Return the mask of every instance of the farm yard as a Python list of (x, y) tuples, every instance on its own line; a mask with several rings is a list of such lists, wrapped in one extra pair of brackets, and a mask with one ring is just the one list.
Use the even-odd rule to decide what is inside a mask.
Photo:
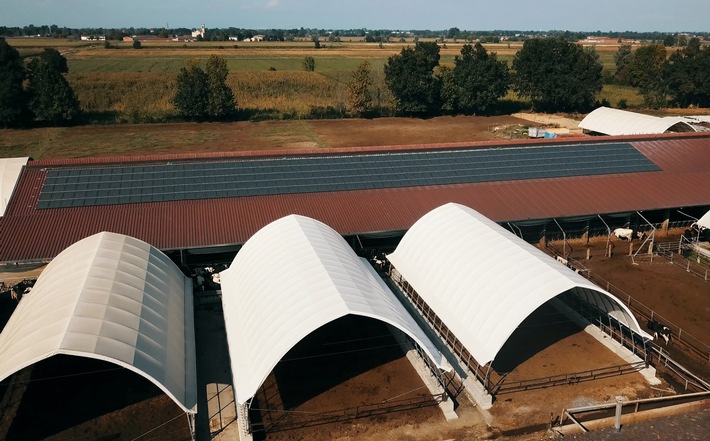
[[(528, 125), (573, 126), (578, 115), (551, 115), (445, 116), (432, 118), (320, 119), (337, 115), (346, 99), (349, 76), (362, 60), (371, 61), (379, 106), (390, 102), (382, 71), (387, 58), (411, 42), (379, 45), (357, 42), (327, 43), (317, 51), (309, 43), (204, 43), (182, 46), (146, 42), (141, 50), (130, 49), (130, 43), (119, 43), (117, 50), (80, 43), (61, 47), (71, 67), (67, 78), (96, 122), (115, 120), (126, 124), (0, 130), (0, 157), (31, 156), (34, 160), (200, 152), (207, 153), (272, 150), (281, 152), (370, 146), (494, 142), (525, 134)], [(252, 411), (252, 420), (272, 430), (257, 433), (257, 439), (359, 440), (400, 439), (541, 439), (563, 408), (610, 402), (619, 394), (628, 400), (674, 394), (682, 389), (661, 370), (662, 385), (652, 387), (635, 371), (597, 380), (522, 391), (500, 392), (490, 410), (485, 412), (462, 395), (457, 399), (459, 419), (447, 422), (406, 358), (381, 324), (347, 317), (312, 333), (282, 359), (259, 390)], [(15, 406), (12, 414), (2, 413), (0, 439), (42, 438), (59, 440), (83, 437), (106, 440), (140, 439), (150, 432), (150, 439), (189, 439), (189, 420), (164, 393), (136, 374), (94, 361), (75, 362), (59, 356), (24, 371), (18, 383), (27, 381), (30, 386), (14, 388), (0, 384), (0, 406)], [(614, 288), (624, 303), (631, 298), (668, 320), (672, 326), (709, 344), (710, 283), (661, 258), (632, 261), (627, 255), (628, 243), (616, 240), (613, 257), (603, 257), (606, 241), (596, 237), (588, 243), (572, 240), (572, 258)], [(496, 378), (508, 383), (618, 366), (624, 361), (550, 306), (542, 305), (514, 332), (493, 363)], [(132, 124), (137, 121), (168, 121), (175, 75), (192, 58), (204, 59), (211, 53), (226, 57), (230, 71), (228, 82), (236, 94), (243, 122)], [(229, 360), (221, 310), (216, 305), (212, 311), (197, 311), (199, 406), (211, 415), (198, 415), (198, 438), (231, 439), (237, 429), (233, 420), (214, 422), (234, 402), (219, 403), (218, 415), (212, 414), (213, 398), (207, 389), (229, 383)], [(624, 98), (631, 106), (643, 101), (633, 88), (606, 84), (602, 96), (615, 103)], [(358, 417), (298, 427), (299, 416), (333, 412)], [(486, 46), (509, 64), (519, 46), (500, 44)], [(442, 48), (442, 64), (451, 66), (463, 43), (449, 43)], [(607, 72), (613, 69), (615, 46), (596, 48)], [(305, 56), (315, 57), (316, 72), (303, 72), (302, 63)], [(710, 379), (709, 364), (694, 360), (691, 367)], [(528, 106), (512, 93), (505, 100), (516, 110)], [(361, 351), (358, 341), (382, 343), (380, 349)], [(25, 54), (45, 47), (35, 41), (19, 47)], [(99, 405), (91, 398), (100, 394), (115, 396), (115, 400)], [(330, 354), (319, 353), (324, 347), (337, 348), (343, 343), (347, 349)], [(46, 418), (42, 426), (34, 424), (37, 410)], [(678, 231), (656, 241), (678, 241)], [(674, 357), (684, 355), (673, 345), (666, 347)], [(60, 406), (63, 395), (72, 395), (66, 406)], [(363, 406), (387, 411), (362, 412)], [(382, 403), (399, 403), (403, 406), (392, 409)], [(46, 400), (46, 388), (58, 398)], [(3, 309), (12, 301), (0, 298)], [(21, 276), (13, 271), (4, 280)], [(1, 321), (8, 317), (0, 310)]]
[[(498, 394), (490, 411), (482, 411), (462, 395), (457, 399), (459, 419), (447, 422), (435, 404), (416, 400), (424, 387), (400, 349), (393, 347), (384, 327), (373, 321), (352, 318), (336, 322), (314, 333), (289, 352), (271, 374), (258, 393), (253, 412), (255, 421), (291, 429), (270, 431), (264, 438), (268, 440), (295, 439), (329, 440), (424, 439), (506, 439), (529, 440), (543, 438), (550, 423), (563, 408), (605, 403), (620, 395), (630, 400), (670, 394), (671, 383), (650, 387), (640, 375), (632, 373), (586, 382)], [(33, 382), (17, 411), (16, 423), (6, 428), (8, 439), (25, 439), (26, 429), (41, 430), (28, 422), (30, 401), (47, 392), (43, 388), (73, 391), (72, 416), (67, 415), (52, 407), (51, 400), (43, 400), (44, 415), (52, 415), (42, 430), (55, 431), (54, 439), (83, 435), (130, 439), (178, 415), (177, 419), (151, 433), (152, 439), (187, 439), (187, 419), (174, 404), (155, 387), (135, 374), (96, 362), (75, 362), (65, 357), (49, 364), (40, 364), (31, 372), (32, 378), (56, 376), (59, 368), (63, 379)], [(629, 243), (619, 241), (611, 258), (603, 258), (605, 239), (595, 238), (589, 244), (573, 243), (573, 256), (583, 260), (589, 248), (592, 259), (583, 261), (585, 266), (701, 339), (710, 325), (707, 319), (709, 282), (661, 259), (633, 266), (625, 253)], [(620, 365), (622, 360), (552, 308), (543, 306), (527, 319), (502, 348), (493, 368), (509, 382)], [(196, 325), (200, 347), (201, 395), (209, 382), (225, 382), (229, 359), (209, 352), (226, 347), (223, 324), (209, 311), (198, 311)], [(287, 409), (298, 416), (351, 409), (365, 405), (414, 398), (419, 406), (355, 419), (345, 418), (339, 422), (299, 428), (288, 427)], [(96, 389), (93, 378), (104, 378), (103, 384), (118, 388), (111, 394), (117, 398), (107, 407), (98, 406), (90, 400)], [(358, 343), (383, 348), (363, 351), (343, 351), (343, 344), (354, 350)], [(215, 439), (228, 439), (236, 426), (228, 423)], [(662, 240), (676, 240), (677, 233)], [(329, 357), (323, 348), (335, 354)]]

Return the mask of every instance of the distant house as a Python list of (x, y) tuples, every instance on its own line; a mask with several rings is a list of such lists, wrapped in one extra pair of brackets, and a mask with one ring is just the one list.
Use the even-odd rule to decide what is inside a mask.
[(205, 36), (205, 26), (203, 23), (201, 27), (202, 28), (192, 31), (192, 34), (191, 34), (193, 38), (201, 37), (204, 38)]
[(249, 42), (247, 41), (255, 42), (259, 42), (264, 40), (266, 36), (262, 35), (254, 35), (254, 36), (250, 38), (246, 38), (242, 41)]
[(230, 41), (239, 41), (238, 38), (238, 36), (229, 36), (228, 39)]
[(105, 41), (106, 38), (105, 35), (83, 35), (79, 38), (83, 41)]

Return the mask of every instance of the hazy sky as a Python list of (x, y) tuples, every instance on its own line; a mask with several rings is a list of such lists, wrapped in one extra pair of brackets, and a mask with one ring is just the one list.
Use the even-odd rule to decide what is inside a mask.
[(414, 29), (442, 30), (457, 27), (462, 30), (530, 30), (617, 31), (710, 32), (710, 0), (686, 0), (682, 2), (666, 0), (456, 0), (174, 0), (0, 0), (0, 26), (48, 25), (55, 24), (74, 28), (87, 27), (119, 28), (124, 27), (181, 27), (194, 28), (203, 23), (209, 28), (232, 27), (257, 29), (282, 28), (352, 29), (356, 28), (405, 30)]

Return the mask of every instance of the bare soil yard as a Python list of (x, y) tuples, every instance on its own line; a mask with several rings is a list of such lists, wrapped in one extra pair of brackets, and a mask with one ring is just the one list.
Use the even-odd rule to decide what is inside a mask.
[(506, 126), (529, 125), (527, 121), (511, 116), (477, 117), (458, 116), (426, 119), (410, 118), (269, 121), (259, 122), (155, 124), (133, 125), (89, 126), (62, 128), (47, 128), (27, 130), (0, 130), (0, 157), (30, 156), (36, 159), (207, 152), (224, 152), (309, 149), (416, 144), (475, 142), (504, 139)]

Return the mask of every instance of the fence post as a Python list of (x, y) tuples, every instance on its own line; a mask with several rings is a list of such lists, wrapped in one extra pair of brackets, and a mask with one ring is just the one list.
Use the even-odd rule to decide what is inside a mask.
[(615, 419), (614, 428), (618, 433), (621, 429), (621, 420), (622, 408), (623, 398), (617, 395), (616, 400)]

